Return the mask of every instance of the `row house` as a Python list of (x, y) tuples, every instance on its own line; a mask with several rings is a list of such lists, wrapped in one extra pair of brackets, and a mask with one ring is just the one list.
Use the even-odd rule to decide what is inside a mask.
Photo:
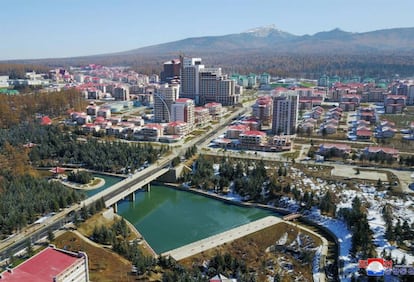
[(121, 127), (122, 127), (122, 134), (133, 134), (139, 130), (140, 130), (140, 127), (135, 126), (133, 123), (127, 122), (121, 122), (117, 125)]
[(360, 103), (361, 97), (360, 95), (356, 94), (345, 94), (347, 95), (342, 95), (342, 96), (340, 100), (339, 107), (345, 111), (354, 111), (356, 107), (358, 107)]
[(309, 110), (316, 106), (320, 106), (322, 104), (323, 98), (319, 97), (300, 97), (299, 100), (299, 109), (302, 110)]
[(314, 119), (320, 119), (324, 113), (324, 109), (320, 106), (317, 106), (313, 108), (311, 112), (311, 116), (310, 117)]
[(356, 135), (358, 140), (367, 140), (371, 139), (371, 138), (373, 134), (371, 130), (372, 129), (361, 128), (356, 130)]
[(325, 115), (325, 118), (333, 118), (339, 120), (341, 119), (342, 115), (343, 109), (342, 109), (338, 107), (333, 107), (335, 108), (331, 108)]
[(401, 114), (406, 105), (406, 96), (402, 95), (387, 95), (384, 102), (385, 109), (385, 113), (388, 114)]
[(166, 125), (165, 130), (166, 134), (171, 135), (177, 135), (182, 136), (187, 135), (190, 131), (190, 129), (187, 123), (186, 122), (178, 121), (173, 121), (175, 122), (171, 122)]
[(399, 157), (399, 152), (397, 149), (385, 147), (381, 147), (369, 146), (371, 147), (367, 147), (363, 150), (363, 154), (368, 158), (366, 159), (382, 159), (391, 158), (397, 160)]
[(376, 88), (372, 88), (374, 89), (370, 89), (361, 93), (361, 102), (367, 103), (368, 102), (381, 102), (381, 104), (384, 100), (386, 95), (386, 90), (384, 89)]
[(101, 130), (101, 126), (97, 124), (93, 123), (89, 123), (82, 125), (82, 132), (86, 134), (92, 133), (91, 134), (99, 132)]
[(207, 126), (210, 122), (211, 121), (211, 117), (208, 109), (204, 107), (195, 107), (194, 111), (194, 115), (195, 121), (196, 126), (201, 127)]
[(87, 123), (91, 123), (91, 117), (86, 114), (87, 113), (81, 112), (72, 112), (71, 111), (70, 116), (72, 122), (76, 122), (77, 124), (82, 125)]
[(385, 120), (383, 120), (376, 126), (375, 133), (375, 137), (378, 138), (390, 138), (394, 137), (397, 131), (395, 128), (395, 124), (396, 123)]
[(351, 152), (351, 146), (350, 146), (346, 144), (328, 143), (324, 143), (320, 145), (318, 152), (318, 154), (323, 156), (326, 157), (341, 157), (348, 156)]
[(301, 123), (298, 126), (298, 127), (301, 131), (303, 133), (307, 132), (311, 133), (315, 130), (316, 126), (316, 123), (313, 123), (309, 121), (305, 121)]
[(359, 111), (358, 116), (359, 114), (359, 119), (364, 120), (370, 122), (370, 124), (375, 124), (376, 122), (376, 116), (375, 109), (373, 108), (367, 107), (363, 107), (365, 108), (360, 108)]
[(325, 112), (324, 120), (320, 127), (320, 132), (322, 135), (327, 134), (327, 135), (334, 134), (338, 131), (337, 130), (339, 123), (340, 118), (341, 120), (342, 114), (342, 109), (338, 107), (334, 107), (336, 108), (331, 108), (326, 114)]
[(329, 135), (331, 134), (335, 134), (337, 131), (337, 126), (336, 126), (332, 124), (322, 124), (320, 128), (320, 131), (322, 135), (325, 134)]

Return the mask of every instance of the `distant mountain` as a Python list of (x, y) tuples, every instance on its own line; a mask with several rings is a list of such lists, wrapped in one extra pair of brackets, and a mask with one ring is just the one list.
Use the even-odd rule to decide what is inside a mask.
[(274, 75), (318, 78), (320, 74), (344, 75), (355, 74), (372, 77), (376, 76), (387, 77), (397, 74), (409, 77), (414, 76), (414, 28), (398, 28), (359, 33), (355, 33), (344, 31), (338, 28), (309, 35), (298, 36), (278, 29), (273, 26), (267, 26), (251, 29), (242, 33), (216, 36), (197, 37), (116, 53), (80, 57), (56, 59), (20, 60), (14, 63), (40, 64), (53, 67), (82, 65), (94, 63), (111, 66), (116, 65), (130, 66), (137, 71), (148, 74), (159, 73), (162, 67), (162, 62), (176, 58), (181, 52), (187, 56), (201, 57), (206, 65), (223, 67), (230, 72), (253, 73), (269, 72)]
[(253, 29), (237, 34), (233, 34), (218, 36), (195, 37), (172, 42), (141, 48), (119, 53), (116, 55), (128, 55), (178, 53), (178, 52), (189, 53), (223, 53), (244, 52), (256, 50), (290, 53), (338, 53), (375, 52), (390, 51), (397, 52), (414, 51), (414, 28), (399, 28), (360, 33), (352, 33), (337, 29), (317, 33), (313, 35), (307, 35), (299, 36), (276, 29), (274, 26), (267, 26)]
[(279, 30), (272, 26), (252, 29), (242, 33), (217, 36), (194, 37), (172, 42), (136, 49), (120, 53), (116, 55), (143, 54), (151, 54), (176, 53), (180, 52), (187, 53), (207, 53), (243, 52), (255, 50), (260, 50), (265, 51), (269, 50), (287, 53), (335, 53), (372, 52), (391, 51), (395, 52), (404, 51), (414, 51), (414, 28), (399, 28), (373, 31), (362, 33), (352, 33), (337, 29), (317, 33), (313, 35), (306, 35), (300, 36)]
[(225, 52), (257, 49), (264, 48), (268, 48), (275, 44), (279, 44), (293, 40), (297, 38), (297, 36), (277, 29), (272, 26), (257, 28), (242, 33), (218, 36), (210, 36), (189, 38), (177, 41), (156, 45), (145, 47), (124, 52), (117, 54), (122, 54), (161, 53), (176, 52), (180, 51), (184, 52)]

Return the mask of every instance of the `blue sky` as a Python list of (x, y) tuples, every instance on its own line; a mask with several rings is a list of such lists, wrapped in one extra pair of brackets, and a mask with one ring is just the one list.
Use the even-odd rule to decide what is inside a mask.
[(68, 57), (123, 51), (193, 37), (239, 33), (256, 27), (274, 24), (278, 29), (298, 35), (312, 34), (337, 28), (352, 32), (363, 32), (398, 27), (414, 27), (414, 0), (291, 0), (285, 1), (273, 0), (145, 0), (4, 0), (0, 2), (0, 60), (16, 59)]

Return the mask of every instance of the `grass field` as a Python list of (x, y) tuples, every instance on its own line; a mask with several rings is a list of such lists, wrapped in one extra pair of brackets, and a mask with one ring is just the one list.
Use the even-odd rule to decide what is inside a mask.
[(90, 277), (90, 281), (133, 281), (133, 277), (130, 274), (132, 266), (130, 262), (113, 252), (85, 241), (84, 239), (73, 232), (68, 231), (56, 238), (54, 242), (57, 247), (73, 251), (84, 251), (88, 256), (89, 269)]

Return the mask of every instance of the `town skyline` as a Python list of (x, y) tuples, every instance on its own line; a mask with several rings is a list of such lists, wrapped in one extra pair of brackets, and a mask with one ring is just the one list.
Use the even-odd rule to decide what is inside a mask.
[[(2, 9), (5, 13), (2, 18), (0, 32), (8, 36), (0, 47), (0, 60), (55, 58), (84, 56), (118, 52), (194, 37), (223, 35), (241, 33), (258, 27), (273, 25), (280, 30), (297, 35), (313, 34), (338, 28), (350, 32), (365, 32), (383, 29), (412, 26), (409, 13), (414, 7), (414, 3), (402, 0), (392, 2), (388, 0), (358, 2), (353, 0), (334, 3), (327, 1), (314, 1), (308, 3), (295, 0), (287, 2), (265, 0), (253, 3), (244, 0), (236, 2), (228, 0), (194, 4), (186, 0), (178, 0), (172, 5), (166, 2), (141, 2), (125, 0), (113, 2), (109, 1), (103, 4), (94, 0), (84, 2), (74, 1), (57, 3), (47, 0), (36, 2), (20, 0), (11, 3), (2, 3)], [(395, 9), (399, 17), (391, 17), (389, 12)]]

